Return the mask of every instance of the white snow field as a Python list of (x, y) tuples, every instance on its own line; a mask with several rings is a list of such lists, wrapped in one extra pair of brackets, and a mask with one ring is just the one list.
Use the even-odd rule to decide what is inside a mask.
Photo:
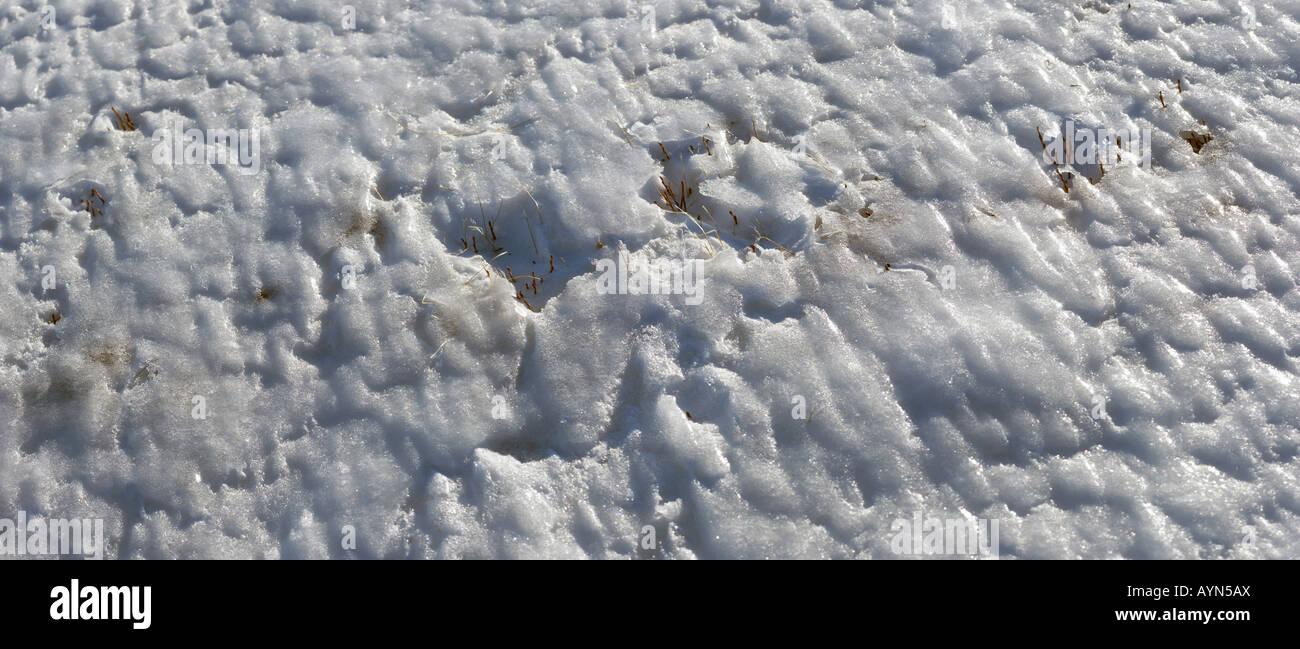
[[(111, 558), (895, 558), (897, 522), (925, 518), (996, 521), (1000, 558), (1290, 558), (1300, 554), (1300, 157), (1300, 0), (1259, 1), (477, 0), (86, 0), (2, 0), (0, 29), (0, 516), (103, 517)], [(1122, 130), (1144, 146), (1087, 151), (1063, 130), (1107, 142)], [(676, 281), (646, 285), (649, 267)]]

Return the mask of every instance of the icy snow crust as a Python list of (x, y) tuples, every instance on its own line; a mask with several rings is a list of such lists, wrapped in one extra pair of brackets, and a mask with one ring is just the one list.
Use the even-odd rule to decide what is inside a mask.
[[(892, 557), (890, 522), (914, 515), (998, 519), (1002, 558), (1295, 557), (1300, 523), (1299, 359), (1300, 169), (1300, 2), (968, 2), (751, 1), (355, 2), (356, 29), (346, 29), (339, 2), (55, 1), (57, 25), (43, 30), (41, 4), (24, 0), (0, 8), (0, 515), (105, 517), (111, 557)], [(1152, 166), (1114, 165), (1095, 186), (1076, 173), (1068, 196), (1040, 150), (1067, 119), (1094, 127), (1152, 129)], [(186, 127), (257, 130), (262, 168), (156, 164), (151, 134), (183, 118)], [(630, 260), (702, 259), (700, 305), (680, 295), (598, 294), (595, 262), (626, 251)], [(700, 221), (656, 207), (661, 176), (692, 185)], [(506, 255), (461, 248), (486, 218)], [(524, 307), (506, 271), (545, 278)], [(1179, 134), (1187, 129), (1215, 137), (1198, 155)], [(87, 214), (81, 202), (92, 188), (104, 196), (103, 215)], [(140, 131), (114, 130), (112, 108), (128, 112)], [(357, 550), (342, 549), (344, 526), (356, 529)], [(644, 527), (656, 529), (656, 550), (643, 549)]]

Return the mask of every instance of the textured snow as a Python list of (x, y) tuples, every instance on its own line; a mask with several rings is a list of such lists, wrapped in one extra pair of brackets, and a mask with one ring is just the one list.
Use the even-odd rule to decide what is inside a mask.
[[(998, 519), (1002, 558), (1294, 558), (1300, 526), (1300, 198), (1300, 2), (721, 0), (424, 2), (21, 0), (0, 7), (0, 514), (104, 517), (113, 557), (700, 557), (890, 558), (890, 521), (925, 515)], [(1055, 139), (1066, 119), (1093, 128), (1150, 128), (1151, 167), (1075, 168), (1069, 194), (1042, 155), (1036, 129)], [(158, 163), (152, 136), (180, 120), (199, 129), (248, 129), (259, 134), (260, 166)], [(685, 257), (700, 261), (701, 296), (600, 293), (595, 262), (621, 256), (639, 265)], [(693, 219), (656, 207), (661, 176), (693, 187)], [(114, 130), (113, 107), (129, 113), (139, 131)], [(500, 256), (474, 228), (492, 219)], [(105, 198), (100, 216), (82, 208), (92, 188)], [(1179, 133), (1213, 135), (1198, 154)], [(510, 274), (542, 277), (536, 293)], [(646, 525), (656, 530), (656, 549), (642, 547)], [(339, 542), (351, 525), (357, 549)]]

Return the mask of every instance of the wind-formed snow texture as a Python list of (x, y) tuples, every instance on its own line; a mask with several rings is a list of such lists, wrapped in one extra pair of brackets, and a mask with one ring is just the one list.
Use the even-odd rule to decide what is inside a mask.
[[(1300, 198), (1300, 2), (723, 0), (376, 1), (270, 0), (5, 0), (0, 18), (0, 515), (105, 518), (109, 558), (893, 558), (891, 524), (916, 516), (998, 520), (1001, 558), (1294, 558), (1300, 529)], [(1067, 127), (1149, 133), (1150, 159), (1054, 166), (1045, 156)], [(253, 133), (259, 160), (169, 160), (162, 132), (178, 128)], [(700, 283), (654, 294), (598, 271), (602, 267), (697, 267)]]

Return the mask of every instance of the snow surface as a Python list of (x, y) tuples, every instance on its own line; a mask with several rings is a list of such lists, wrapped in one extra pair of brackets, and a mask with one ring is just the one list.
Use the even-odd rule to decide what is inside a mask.
[[(894, 519), (971, 516), (999, 520), (1002, 558), (1294, 558), (1300, 529), (1300, 218), (1300, 2), (729, 0), (377, 1), (241, 0), (4, 0), (0, 13), (0, 514), (104, 517), (112, 557), (779, 557), (888, 558)], [(1076, 168), (1068, 195), (1040, 150), (1067, 119), (1094, 128), (1150, 128), (1151, 165), (1115, 164), (1095, 186)], [(152, 135), (179, 120), (199, 129), (249, 129), (260, 136), (260, 167), (157, 163)], [(599, 293), (597, 260), (700, 260), (701, 296)], [(655, 206), (661, 175), (692, 189), (694, 219)], [(503, 252), (461, 250), (487, 219)], [(1187, 130), (1214, 136), (1198, 154), (1180, 134)], [(113, 108), (127, 112), (139, 131), (115, 130)], [(100, 215), (82, 206), (92, 188), (104, 197)], [(344, 526), (356, 529), (356, 550), (342, 548)], [(641, 547), (645, 525), (657, 531), (654, 551)], [(538, 292), (508, 277), (536, 273)]]

